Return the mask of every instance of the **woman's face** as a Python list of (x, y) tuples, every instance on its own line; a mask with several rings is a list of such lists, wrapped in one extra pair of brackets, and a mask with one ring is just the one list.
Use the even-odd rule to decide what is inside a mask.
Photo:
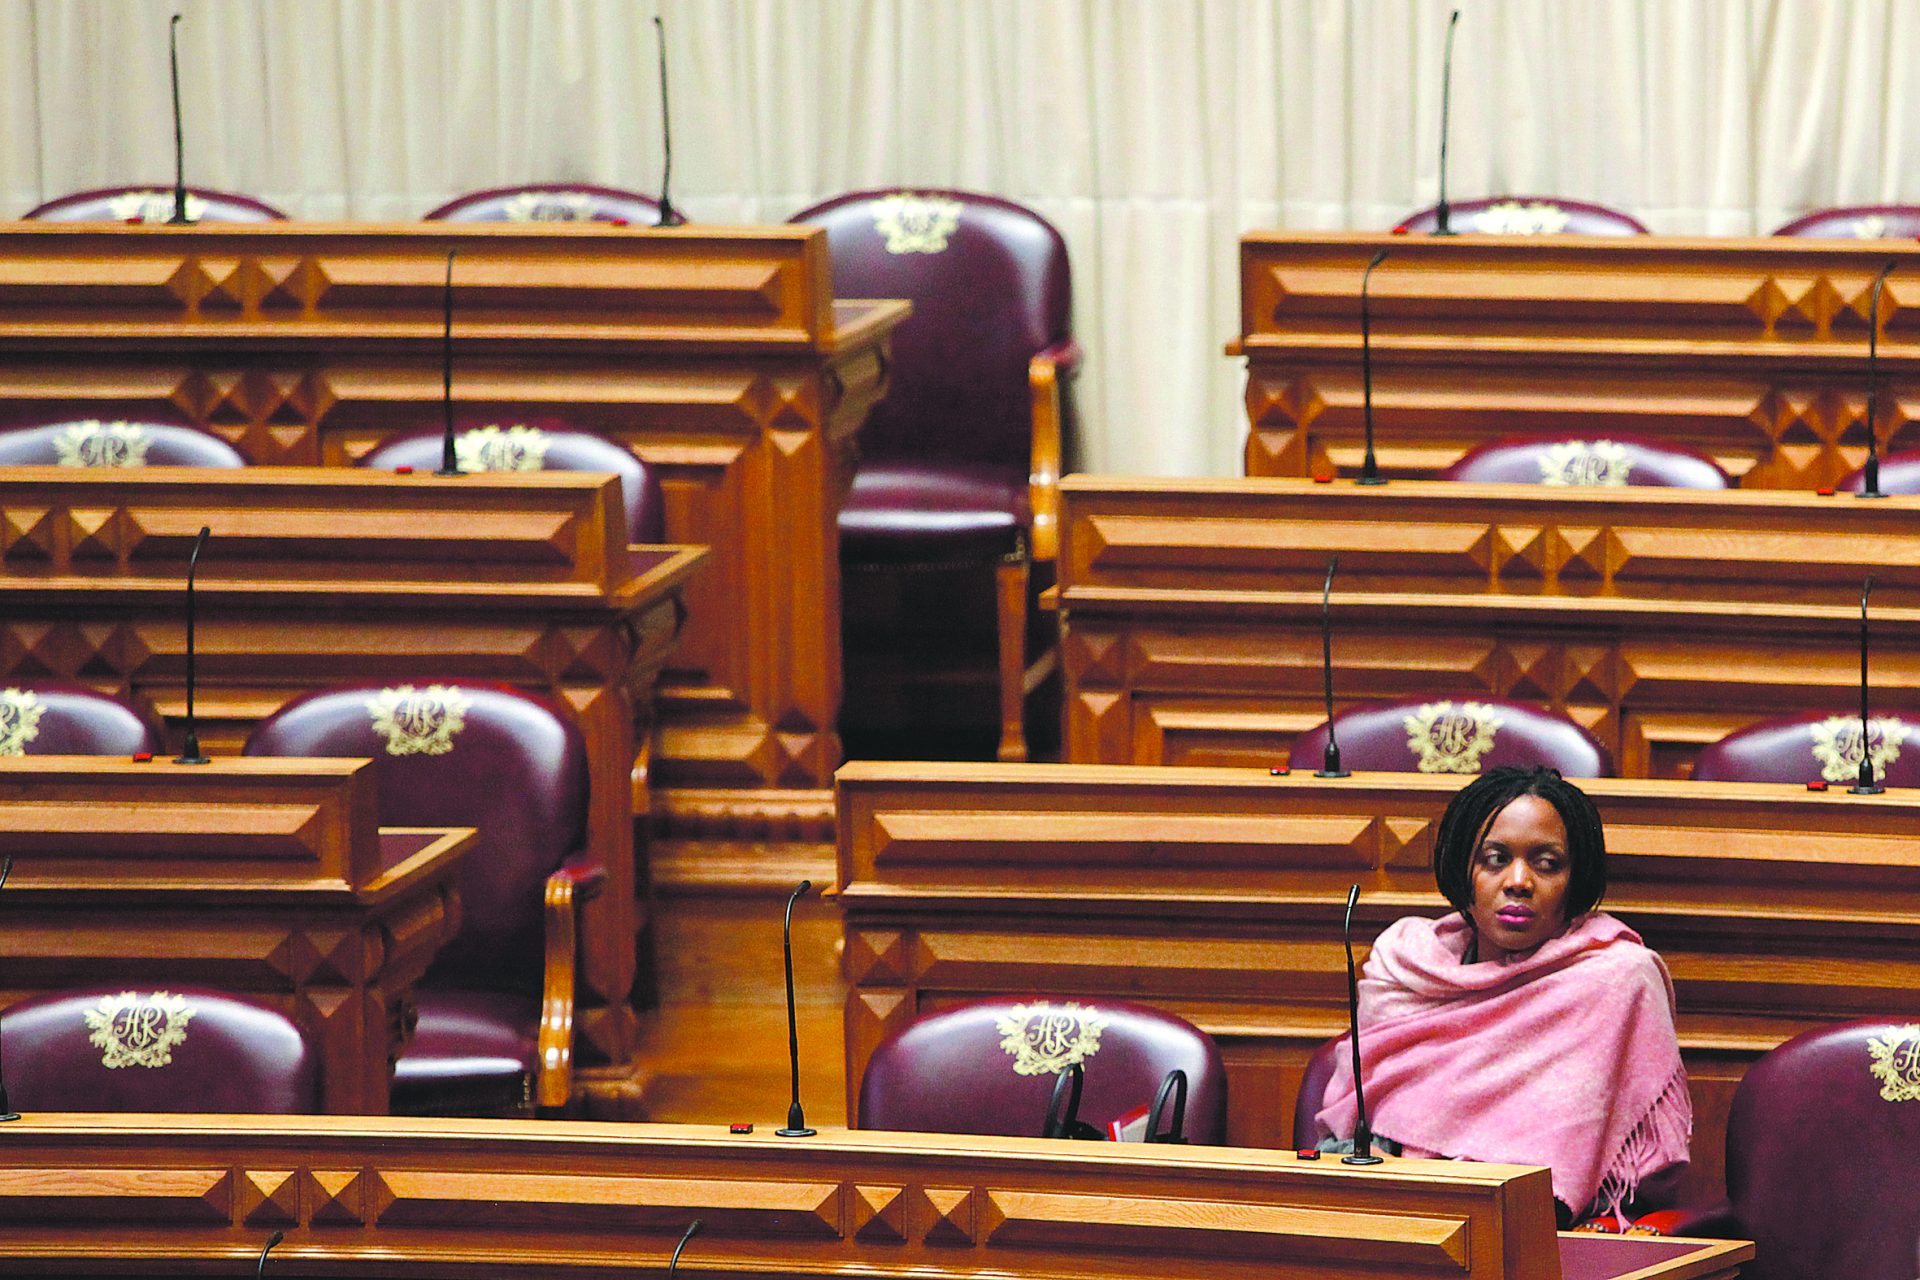
[(1535, 795), (1521, 795), (1506, 806), (1490, 823), (1474, 852), (1471, 867), (1473, 897), (1472, 918), (1480, 944), (1479, 955), (1483, 960), (1530, 949), (1558, 934), (1565, 924), (1565, 907), (1571, 872), (1565, 825), (1552, 803)]

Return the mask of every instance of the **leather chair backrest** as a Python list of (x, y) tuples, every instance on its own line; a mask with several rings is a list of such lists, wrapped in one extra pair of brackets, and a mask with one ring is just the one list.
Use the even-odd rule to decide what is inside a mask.
[(1920, 206), (1883, 204), (1839, 207), (1816, 210), (1781, 226), (1773, 234), (1779, 236), (1814, 237), (1846, 239), (1887, 239), (1910, 240), (1920, 237)]
[[(1326, 1088), (1332, 1077), (1340, 1052), (1346, 1045), (1345, 1037), (1336, 1037), (1319, 1046), (1308, 1060), (1296, 1095), (1292, 1139), (1295, 1150), (1314, 1148), (1319, 1138), (1314, 1119), (1322, 1105)], [(1363, 1033), (1362, 1042), (1364, 1052), (1365, 1040)]]
[[(628, 449), (607, 439), (552, 419), (512, 423), (456, 423), (456, 449), (463, 470), (555, 470), (608, 472), (620, 477), (629, 543), (664, 542), (665, 502), (656, 473)], [(361, 466), (379, 469), (412, 468), (417, 472), (435, 470), (442, 461), (443, 429), (435, 427), (392, 436), (362, 459)]]
[(234, 996), (197, 987), (108, 984), (31, 996), (0, 1015), (0, 1050), (10, 1102), (19, 1111), (185, 1112), (311, 1114), (320, 1110), (318, 1055), (295, 1024), (282, 1013)]
[[(1909, 450), (1896, 453), (1882, 454), (1878, 486), (1881, 493), (1901, 495), (1920, 493), (1920, 450)], [(1836, 487), (1839, 492), (1858, 493), (1864, 489), (1865, 470), (1863, 466), (1843, 478)]]
[(1031, 453), (1031, 397), (1027, 370), (1032, 355), (1069, 336), (1070, 282), (1066, 244), (1056, 229), (1036, 213), (1010, 201), (953, 189), (855, 191), (795, 214), (793, 221), (827, 229), (836, 298), (910, 298), (914, 313), (895, 331), (889, 392), (861, 429), (862, 456), (876, 459), (1003, 463), (1025, 476)]
[[(1736, 731), (1702, 750), (1692, 772), (1696, 780), (1803, 784), (1823, 781), (1847, 786), (1857, 782), (1860, 758), (1860, 722), (1857, 714), (1816, 712), (1762, 722)], [(1891, 787), (1920, 787), (1920, 718), (1891, 713), (1876, 714), (1869, 710), (1868, 744), (1876, 778)]]
[(248, 465), (246, 457), (221, 437), (195, 427), (157, 422), (88, 419), (0, 430), (0, 466), (54, 465), (80, 467), (186, 466), (191, 467), (240, 468)]
[(459, 935), (436, 959), (432, 976), (445, 986), (538, 992), (542, 955), (544, 879), (584, 844), (588, 802), (587, 760), (581, 734), (552, 703), (515, 690), (471, 683), (421, 681), (390, 686), (360, 685), (302, 696), (257, 725), (243, 749), (247, 755), (370, 757), (378, 769), (380, 824), (396, 826), (473, 826), (480, 846), (468, 855), (457, 875), (463, 919)]
[(155, 718), (121, 699), (80, 685), (48, 681), (0, 681), (0, 756), (79, 755), (125, 756), (162, 750), (163, 736)]
[[(1629, 214), (1602, 205), (1550, 196), (1506, 195), (1451, 203), (1450, 210), (1450, 229), (1457, 233), (1621, 235), (1647, 234), (1649, 229)], [(1393, 229), (1397, 232), (1418, 233), (1432, 232), (1437, 227), (1437, 205), (1413, 213)]]
[[(1532, 705), (1487, 697), (1451, 699), (1418, 699), (1358, 705), (1336, 713), (1334, 727), (1345, 770), (1473, 774), (1501, 765), (1550, 766), (1570, 778), (1611, 776), (1613, 766), (1605, 747), (1584, 728), (1560, 713)], [(1293, 770), (1319, 770), (1323, 761), (1328, 728), (1324, 723), (1294, 741), (1288, 762)]]
[(1727, 1126), (1726, 1179), (1739, 1237), (1755, 1240), (1756, 1256), (1740, 1273), (1752, 1280), (1906, 1280), (1916, 1271), (1916, 1241), (1920, 1236), (1920, 1180), (1912, 1176), (1912, 1154), (1920, 1148), (1920, 1027), (1895, 1022), (1859, 1021), (1810, 1030), (1767, 1053), (1747, 1071), (1734, 1096)]
[(1731, 488), (1731, 479), (1711, 458), (1690, 449), (1623, 435), (1601, 436), (1554, 434), (1509, 437), (1478, 446), (1436, 476), (1441, 480), (1591, 487), (1654, 486), (1715, 490)]
[(600, 221), (651, 227), (658, 222), (659, 202), (637, 192), (578, 183), (547, 183), (488, 189), (463, 195), (427, 213), (424, 220), (462, 222)]
[[(81, 191), (46, 202), (22, 215), (27, 219), (64, 222), (166, 223), (174, 213), (174, 189), (170, 184), (161, 186), (130, 186)], [(187, 212), (191, 222), (256, 223), (288, 220), (286, 213), (252, 196), (189, 186), (187, 190)]]
[(1077, 1060), (1085, 1072), (1080, 1118), (1100, 1129), (1135, 1107), (1150, 1107), (1168, 1071), (1177, 1068), (1186, 1072), (1189, 1088), (1184, 1130), (1190, 1142), (1219, 1145), (1225, 1138), (1226, 1076), (1212, 1038), (1185, 1021), (1155, 1009), (1122, 1001), (996, 998), (924, 1015), (887, 1037), (871, 1055), (859, 1089), (858, 1128), (1039, 1137), (1058, 1072)]

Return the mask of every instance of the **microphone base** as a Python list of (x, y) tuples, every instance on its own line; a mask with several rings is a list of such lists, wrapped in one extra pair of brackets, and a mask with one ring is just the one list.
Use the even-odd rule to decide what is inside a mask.
[(1875, 795), (1884, 794), (1885, 788), (1879, 785), (1863, 786), (1857, 784), (1848, 788), (1848, 794), (1865, 795)]
[(173, 763), (180, 765), (189, 765), (193, 766), (208, 765), (212, 763), (211, 759), (203, 755), (183, 755), (174, 759)]
[(467, 473), (458, 468), (450, 470), (444, 469), (437, 469), (430, 474), (440, 477), (457, 477), (466, 475)]
[(1343, 769), (1333, 771), (1318, 770), (1312, 775), (1317, 778), (1326, 778), (1330, 779), (1345, 778), (1351, 776), (1349, 772)]
[(1376, 1155), (1365, 1155), (1349, 1154), (1341, 1158), (1342, 1164), (1363, 1166), (1383, 1164), (1385, 1161), (1383, 1157)]
[(1368, 486), (1382, 486), (1388, 483), (1385, 477), (1375, 475), (1356, 477), (1354, 484)]
[(817, 1130), (808, 1127), (800, 1128), (783, 1128), (776, 1131), (776, 1136), (789, 1137), (805, 1137), (817, 1135)]
[(1878, 499), (1887, 498), (1893, 496), (1887, 493), (1876, 490), (1870, 492), (1864, 490), (1853, 495), (1857, 498), (1864, 499)]

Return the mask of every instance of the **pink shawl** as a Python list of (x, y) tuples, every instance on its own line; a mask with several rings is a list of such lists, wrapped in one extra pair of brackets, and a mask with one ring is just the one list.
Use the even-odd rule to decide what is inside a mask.
[[(1593, 1205), (1613, 1210), (1632, 1198), (1642, 1177), (1687, 1159), (1692, 1112), (1674, 1026), (1674, 995), (1665, 965), (1626, 924), (1595, 911), (1531, 952), (1472, 964), (1461, 963), (1472, 930), (1458, 912), (1437, 921), (1414, 917), (1395, 921), (1376, 940), (1359, 982), (1363, 1066), (1372, 1129), (1408, 1147), (1452, 1158), (1549, 1166), (1555, 1197), (1581, 1217)], [(1351, 1136), (1355, 1118), (1351, 1060), (1344, 1046), (1316, 1118), (1321, 1133)]]

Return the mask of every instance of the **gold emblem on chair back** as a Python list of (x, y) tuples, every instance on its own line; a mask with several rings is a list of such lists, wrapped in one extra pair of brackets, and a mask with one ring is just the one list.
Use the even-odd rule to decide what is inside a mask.
[(930, 196), (901, 192), (876, 200), (872, 206), (875, 231), (885, 237), (887, 252), (894, 254), (919, 253), (938, 254), (947, 248), (949, 238), (957, 227), (963, 206), (958, 201)]
[(1449, 700), (1425, 704), (1404, 718), (1403, 725), (1408, 734), (1408, 747), (1417, 759), (1418, 772), (1427, 773), (1478, 773), (1484, 755), (1493, 747), (1497, 732), (1505, 722), (1493, 707), (1473, 701), (1456, 704)]
[(0, 756), (20, 756), (25, 754), (25, 746), (37, 736), (39, 723), (46, 709), (34, 692), (14, 687), (0, 689)]
[[(1858, 717), (1834, 716), (1809, 726), (1812, 754), (1821, 767), (1822, 777), (1831, 783), (1857, 781), (1862, 752)], [(1876, 781), (1884, 780), (1888, 766), (1899, 759), (1901, 747), (1909, 733), (1909, 727), (1897, 717), (1869, 719), (1867, 749)]]
[(1054, 1075), (1074, 1064), (1086, 1061), (1097, 1053), (1107, 1020), (1092, 1007), (1070, 1002), (1057, 1006), (1045, 1000), (1015, 1006), (1004, 1016), (996, 1019), (996, 1029), (1002, 1036), (1000, 1048), (1014, 1058), (1013, 1069), (1018, 1076)]
[(455, 442), (457, 460), (462, 469), (470, 472), (491, 471), (537, 471), (545, 469), (545, 456), (552, 443), (547, 433), (538, 428), (521, 424), (504, 427), (489, 425), (470, 429), (459, 434)]
[(437, 684), (418, 691), (411, 683), (381, 690), (366, 702), (374, 731), (385, 740), (390, 755), (444, 755), (452, 749), (455, 737), (465, 726), (465, 713), (471, 706), (471, 699), (457, 687)]
[(157, 991), (145, 994), (129, 990), (103, 998), (97, 1006), (84, 1012), (84, 1020), (91, 1033), (90, 1042), (102, 1050), (102, 1066), (111, 1070), (129, 1067), (155, 1069), (169, 1065), (173, 1049), (179, 1047), (186, 1038), (188, 1022), (196, 1013), (183, 996)]
[(1872, 1075), (1882, 1083), (1881, 1097), (1890, 1102), (1920, 1101), (1920, 1026), (1906, 1024), (1883, 1037), (1871, 1037), (1868, 1043)]
[(105, 422), (89, 420), (67, 425), (54, 440), (58, 465), (68, 467), (139, 467), (144, 465), (151, 440), (143, 425), (123, 421)]
[(1602, 439), (1594, 441), (1563, 441), (1546, 448), (1540, 456), (1541, 484), (1549, 486), (1598, 487), (1626, 486), (1633, 465), (1626, 448), (1617, 442)]
[(1570, 220), (1570, 215), (1557, 205), (1536, 201), (1531, 202), (1503, 201), (1476, 212), (1472, 218), (1472, 230), (1479, 233), (1525, 235), (1555, 234), (1564, 231)]

